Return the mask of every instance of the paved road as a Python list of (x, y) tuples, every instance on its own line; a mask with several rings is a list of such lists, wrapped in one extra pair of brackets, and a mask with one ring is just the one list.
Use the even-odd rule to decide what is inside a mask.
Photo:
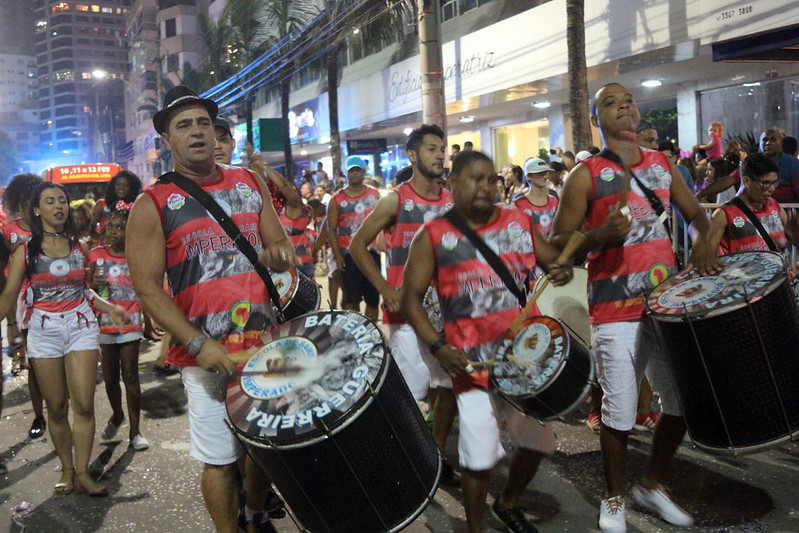
[[(0, 478), (0, 531), (27, 532), (204, 532), (214, 530), (205, 511), (198, 488), (200, 465), (188, 457), (188, 438), (185, 400), (179, 376), (163, 377), (152, 372), (151, 367), (159, 346), (145, 343), (140, 368), (144, 393), (142, 430), (153, 445), (149, 451), (133, 453), (126, 438), (100, 444), (99, 435), (110, 413), (102, 384), (98, 385), (96, 399), (98, 440), (94, 450), (92, 465), (112, 491), (108, 498), (94, 499), (81, 495), (55, 496), (51, 487), (58, 480), (57, 464), (48, 436), (33, 442), (26, 437), (32, 417), (24, 376), (8, 377), (9, 359), (2, 361), (6, 374), (3, 417), (0, 423), (0, 459), (6, 463), (9, 472)], [(670, 484), (679, 501), (695, 514), (698, 525), (690, 531), (715, 532), (752, 531), (799, 532), (799, 446), (789, 443), (755, 456), (715, 458), (696, 450), (687, 442), (682, 445), (672, 471)], [(577, 532), (596, 531), (596, 511), (603, 486), (597, 437), (583, 425), (558, 425), (560, 450), (544, 464), (524, 497), (542, 532)], [(464, 531), (465, 524), (458, 488), (440, 488), (425, 512), (405, 530), (414, 533)], [(629, 532), (679, 531), (634, 507), (628, 513)], [(630, 484), (643, 469), (651, 438), (645, 433), (633, 436), (630, 457)], [(496, 470), (492, 478), (491, 494), (499, 493), (507, 473), (507, 459)], [(287, 518), (277, 523), (280, 532), (295, 532), (299, 529)], [(456, 464), (455, 437), (445, 455)]]

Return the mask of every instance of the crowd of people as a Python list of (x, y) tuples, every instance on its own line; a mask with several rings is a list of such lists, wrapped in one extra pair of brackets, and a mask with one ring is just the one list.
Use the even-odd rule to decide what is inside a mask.
[[(188, 401), (191, 456), (203, 464), (200, 488), (216, 531), (276, 531), (270, 519), (279, 516), (281, 503), (271, 490), (268, 477), (247, 457), (226, 424), (225, 383), (235, 365), (230, 355), (257, 346), (262, 332), (279, 323), (265, 284), (244, 253), (230, 252), (237, 235), (221, 240), (226, 231), (206, 206), (219, 203), (255, 251), (259, 262), (276, 272), (296, 269), (309, 277), (328, 275), (330, 307), (361, 313), (385, 324), (391, 353), (415, 400), (428, 405), (433, 439), (443, 452), (450, 437), (458, 440), (458, 466), (444, 462), (441, 483), (461, 484), (468, 531), (483, 532), (486, 510), (510, 532), (538, 531), (519, 501), (543, 459), (558, 448), (553, 425), (524, 416), (490, 386), (486, 366), (496, 342), (522, 313), (520, 296), (542, 275), (555, 286), (571, 282), (575, 268), (587, 268), (586, 306), (592, 325), (590, 344), (599, 380), (587, 422), (599, 435), (606, 489), (597, 520), (602, 532), (626, 532), (624, 482), (629, 435), (634, 429), (653, 431), (652, 451), (646, 472), (631, 493), (637, 503), (675, 526), (691, 526), (694, 519), (672, 499), (665, 487), (670, 461), (687, 431), (666, 358), (644, 313), (643, 294), (678, 269), (681, 259), (705, 276), (721, 271), (720, 254), (758, 250), (784, 251), (799, 242), (799, 222), (779, 204), (799, 202), (799, 168), (795, 140), (776, 127), (762, 132), (758, 150), (724, 138), (722, 123), (711, 123), (708, 140), (685, 153), (641, 120), (634, 98), (624, 86), (613, 83), (600, 87), (591, 103), (591, 121), (601, 134), (603, 148), (588, 146), (574, 154), (560, 149), (497, 169), (489, 156), (470, 147), (446, 146), (446, 132), (436, 125), (421, 125), (409, 133), (405, 149), (410, 164), (383, 187), (360, 155), (347, 157), (344, 176), (328, 175), (321, 164), (293, 184), (247, 147), (247, 168), (230, 165), (236, 141), (215, 103), (180, 85), (170, 90), (152, 123), (171, 153), (174, 169), (145, 190), (136, 174), (124, 171), (113, 177), (101, 201), (70, 200), (64, 188), (30, 174), (15, 176), (5, 189), (0, 261), (6, 272), (0, 303), (17, 373), (26, 367), (34, 418), (28, 435), (37, 439), (48, 429), (62, 469), (53, 491), (108, 495), (87, 470), (95, 438), (95, 388), (99, 361), (112, 414), (101, 432), (101, 439), (114, 439), (127, 415), (130, 447), (141, 452), (151, 445), (142, 432), (138, 350), (144, 335), (156, 339), (163, 329), (164, 364), (179, 369)], [(505, 454), (500, 436), (507, 429), (516, 448), (502, 492), (487, 506), (490, 473)], [(680, 211), (680, 228), (670, 228), (651, 197)], [(671, 230), (691, 233), (691, 246), (674, 254)], [(571, 259), (560, 254), (576, 231), (585, 237)], [(721, 204), (709, 214), (699, 201)], [(455, 417), (460, 419), (458, 436), (451, 435)]]

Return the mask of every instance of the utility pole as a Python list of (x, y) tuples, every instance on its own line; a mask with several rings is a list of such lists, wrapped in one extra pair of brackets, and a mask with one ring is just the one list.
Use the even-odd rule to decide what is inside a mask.
[(423, 123), (439, 125), (446, 133), (446, 105), (444, 89), (443, 66), (441, 47), (441, 35), (439, 19), (439, 2), (431, 0), (417, 0), (420, 63), (422, 79), (421, 85), (422, 99)]

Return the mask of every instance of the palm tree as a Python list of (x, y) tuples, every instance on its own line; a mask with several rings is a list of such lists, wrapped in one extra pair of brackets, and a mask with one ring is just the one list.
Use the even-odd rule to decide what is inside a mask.
[[(233, 37), (227, 48), (226, 52), (233, 72), (238, 72), (245, 67), (262, 52), (268, 37), (266, 32), (259, 20), (269, 2), (262, 0), (229, 0), (224, 9), (222, 19), (225, 19), (231, 30)], [(243, 102), (248, 143), (253, 144), (252, 103), (254, 97), (252, 90), (248, 90)], [(245, 83), (249, 76), (244, 78)]]
[(566, 4), (567, 12), (567, 37), (568, 59), (569, 96), (572, 125), (572, 139), (575, 152), (586, 148), (592, 144), (592, 139), (589, 114), (589, 100), (587, 82), (587, 73), (585, 47), (584, 0), (567, 0)]
[(402, 38), (403, 34), (403, 24), (415, 14), (414, 3), (408, 0), (393, 1), (387, 0), (370, 0), (367, 5), (356, 12), (348, 12), (335, 0), (327, 0), (324, 22), (336, 25), (339, 29), (331, 38), (331, 43), (324, 57), (329, 105), (330, 140), (333, 171), (341, 169), (341, 143), (339, 125), (338, 96), (338, 88), (341, 72), (339, 61), (344, 46), (359, 44), (368, 50), (380, 49)]
[(291, 78), (296, 67), (295, 61), (283, 59), (292, 49), (290, 36), (298, 34), (318, 13), (315, 0), (267, 0), (262, 6), (259, 22), (264, 32), (267, 36), (265, 44), (280, 44), (278, 55), (277, 66), (281, 69), (280, 82), (282, 126), (282, 132), (285, 162), (285, 175), (290, 181), (294, 179), (294, 163), (291, 144), (288, 119), (290, 103)]
[(203, 40), (207, 51), (207, 59), (200, 75), (200, 85), (192, 87), (198, 92), (202, 92), (219, 83), (234, 73), (230, 51), (236, 37), (234, 29), (230, 24), (228, 9), (224, 11), (217, 21), (212, 21), (202, 15), (197, 16)]

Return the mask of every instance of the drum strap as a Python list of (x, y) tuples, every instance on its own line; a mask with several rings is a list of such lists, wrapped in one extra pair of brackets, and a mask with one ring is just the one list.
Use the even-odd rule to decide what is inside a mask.
[(204, 207), (217, 221), (231, 239), (234, 244), (247, 258), (253, 266), (256, 272), (263, 280), (273, 304), (275, 315), (280, 323), (286, 322), (279, 303), (280, 299), (279, 293), (272, 280), (270, 270), (258, 260), (258, 254), (246, 237), (242, 235), (237, 226), (216, 201), (197, 184), (179, 173), (172, 171), (161, 176), (158, 181), (164, 183), (172, 183), (185, 191)]
[[(620, 157), (609, 149), (603, 148), (597, 155), (622, 166), (625, 171), (629, 171), (630, 174), (647, 199), (658, 218), (659, 221), (664, 224), (666, 230), (670, 241), (673, 242), (670, 220), (661, 200), (654, 191), (647, 187), (629, 167), (623, 163)], [(679, 271), (682, 270), (684, 266), (679, 256), (675, 254)]]
[(496, 254), (485, 242), (463, 219), (454, 209), (450, 209), (444, 216), (447, 220), (469, 239), (472, 243), (480, 252), (486, 261), (500, 277), (512, 294), (517, 297), (520, 307), (524, 308), (527, 301), (526, 296), (522, 290), (517, 286), (512, 275), (502, 261)]
[(768, 246), (771, 251), (780, 252), (767, 230), (764, 227), (758, 218), (745, 203), (741, 200), (739, 196), (735, 196), (724, 205), (735, 206), (746, 215), (755, 227)]

